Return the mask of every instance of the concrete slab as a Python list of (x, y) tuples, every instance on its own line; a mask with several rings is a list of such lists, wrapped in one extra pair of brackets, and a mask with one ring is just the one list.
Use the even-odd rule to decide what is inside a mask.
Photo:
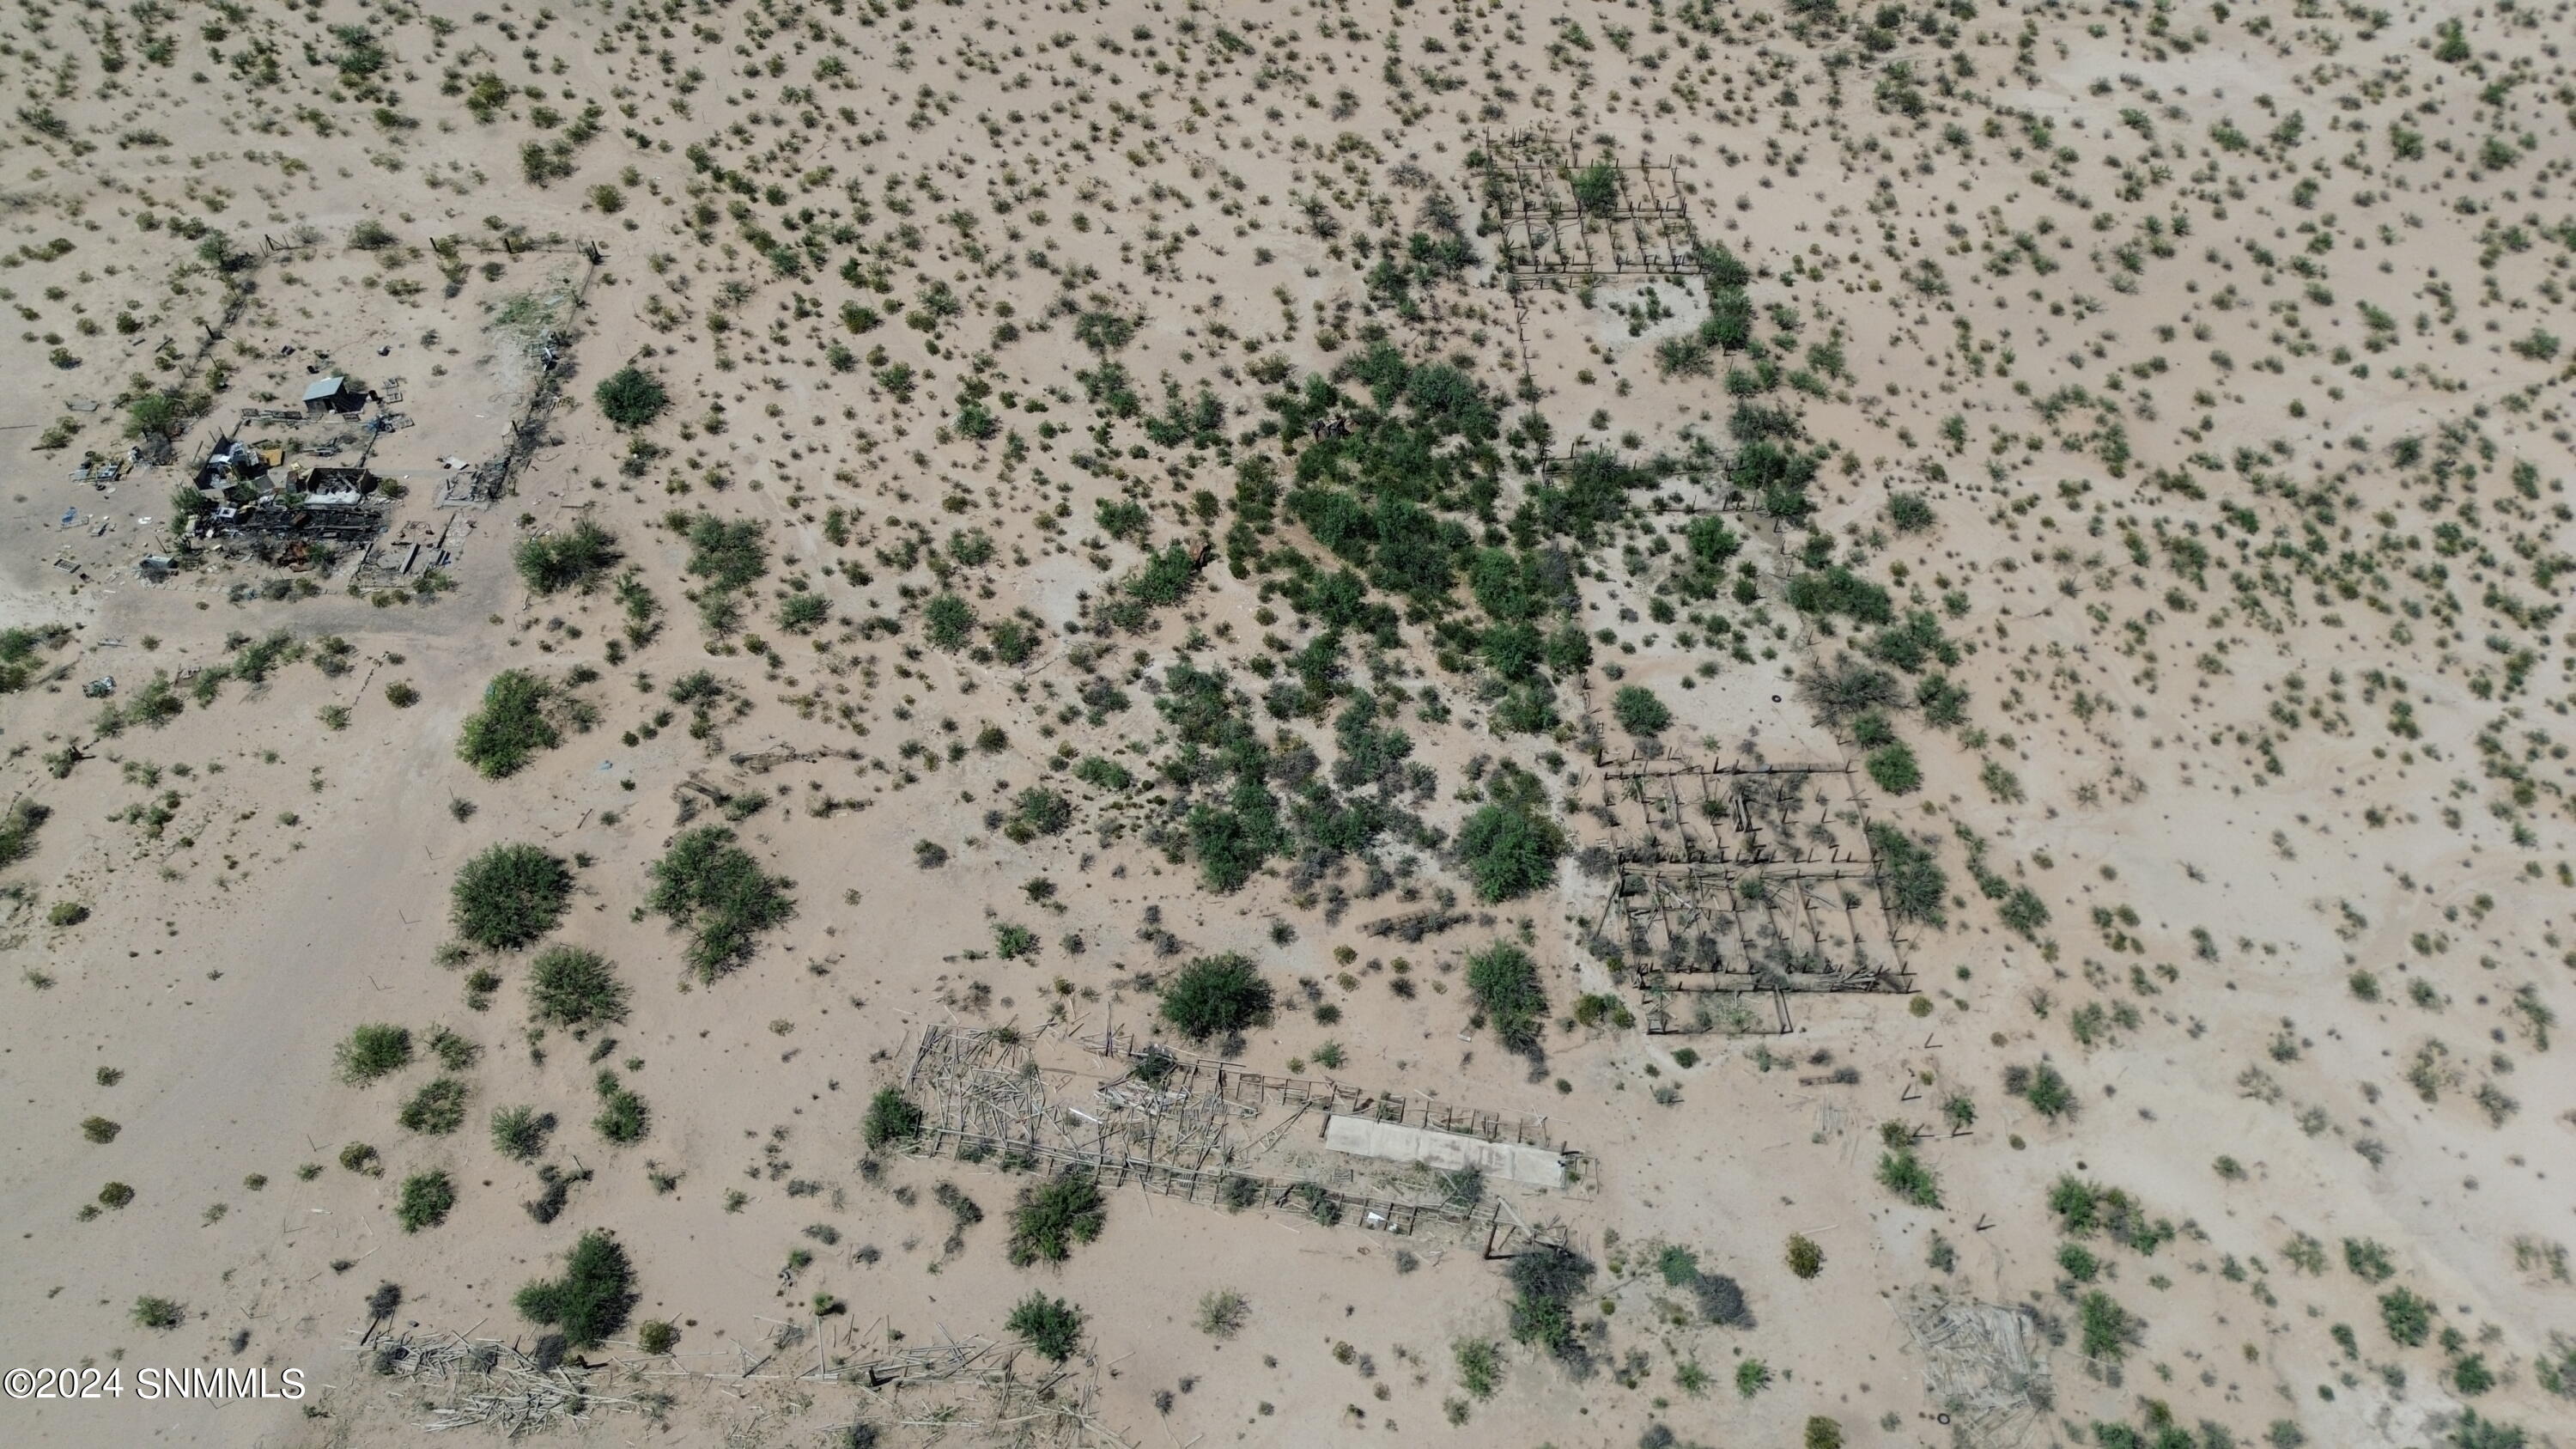
[(1333, 1115), (1327, 1118), (1322, 1139), (1327, 1149), (1385, 1161), (1420, 1163), (1447, 1172), (1470, 1166), (1483, 1170), (1487, 1177), (1536, 1187), (1563, 1188), (1566, 1175), (1561, 1155), (1554, 1150), (1378, 1121), (1364, 1117)]

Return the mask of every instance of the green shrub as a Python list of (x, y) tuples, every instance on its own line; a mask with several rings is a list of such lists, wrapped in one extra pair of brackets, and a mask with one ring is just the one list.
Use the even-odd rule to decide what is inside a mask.
[(1504, 1365), (1497, 1345), (1490, 1339), (1470, 1338), (1459, 1341), (1452, 1347), (1462, 1387), (1478, 1399), (1491, 1399), (1504, 1378)]
[(515, 1160), (531, 1161), (542, 1152), (548, 1135), (556, 1124), (553, 1116), (526, 1106), (514, 1106), (494, 1112), (491, 1123), (492, 1141), (495, 1150)]
[(1648, 736), (1658, 734), (1672, 723), (1671, 711), (1652, 691), (1636, 684), (1620, 687), (1614, 696), (1612, 707), (1614, 716), (1622, 727), (1634, 735)]
[(1542, 806), (1496, 801), (1482, 806), (1463, 823), (1458, 836), (1460, 858), (1483, 901), (1498, 902), (1521, 898), (1553, 883), (1556, 859), (1567, 845), (1562, 831), (1540, 812)]
[(2435, 1307), (2431, 1301), (2401, 1286), (2382, 1295), (2379, 1304), (2383, 1324), (2392, 1340), (2405, 1347), (2421, 1346), (2429, 1336)]
[(2086, 1293), (2078, 1302), (2081, 1350), (2089, 1358), (2115, 1360), (2123, 1358), (2128, 1345), (2141, 1329), (2139, 1321), (2099, 1289)]
[(926, 1114), (897, 1087), (887, 1086), (880, 1089), (871, 1099), (863, 1121), (863, 1138), (870, 1151), (907, 1146), (919, 1140), (926, 1126)]
[(470, 859), (460, 871), (452, 888), (452, 923), (462, 940), (488, 950), (517, 950), (532, 944), (554, 928), (566, 909), (573, 882), (569, 864), (540, 847), (528, 843), (491, 846)]
[(1012, 824), (1033, 836), (1050, 836), (1062, 833), (1073, 821), (1072, 803), (1057, 792), (1034, 786), (1022, 790), (1015, 798)]
[(1787, 1241), (1785, 1256), (1787, 1265), (1795, 1276), (1801, 1279), (1813, 1279), (1820, 1273), (1825, 1261), (1825, 1256), (1820, 1246), (1802, 1234), (1793, 1234)]
[(119, 1181), (110, 1181), (104, 1184), (97, 1195), (98, 1203), (112, 1209), (120, 1209), (130, 1204), (136, 1195), (134, 1190), (129, 1185)]
[(1095, 1241), (1106, 1224), (1106, 1204), (1094, 1177), (1078, 1168), (1023, 1188), (1014, 1209), (1008, 1255), (1015, 1267), (1041, 1262), (1062, 1263), (1069, 1258), (1073, 1245)]
[(523, 539), (514, 550), (514, 563), (525, 584), (538, 595), (551, 595), (575, 587), (587, 592), (599, 577), (622, 557), (612, 534), (585, 518), (565, 532)]
[(1468, 957), (1466, 983), (1479, 1011), (1507, 1050), (1534, 1057), (1540, 1049), (1548, 1004), (1535, 961), (1520, 946), (1507, 942), (1500, 942)]
[(2078, 1110), (2079, 1102), (2073, 1089), (2053, 1066), (2043, 1063), (2032, 1070), (2030, 1081), (2022, 1094), (2032, 1108), (2051, 1120), (2072, 1115)]
[(154, 1296), (137, 1297), (131, 1312), (132, 1320), (139, 1326), (153, 1329), (166, 1330), (176, 1328), (185, 1319), (185, 1311), (182, 1305), (173, 1300)]
[(701, 980), (710, 982), (746, 961), (757, 947), (759, 934), (784, 922), (794, 914), (794, 901), (786, 892), (792, 881), (766, 874), (755, 859), (735, 844), (731, 830), (710, 826), (682, 833), (651, 869), (652, 887), (647, 898), (648, 907), (694, 933), (686, 958)]
[(51, 815), (49, 808), (32, 800), (22, 798), (13, 803), (5, 813), (0, 813), (0, 867), (13, 865), (33, 855), (36, 832)]
[(707, 579), (717, 592), (728, 592), (741, 588), (766, 573), (765, 524), (757, 519), (726, 520), (704, 512), (691, 518), (684, 515), (686, 536), (692, 551), (686, 566), (687, 573)]
[(358, 1025), (336, 1049), (335, 1056), (341, 1080), (351, 1085), (364, 1086), (407, 1066), (413, 1057), (413, 1039), (407, 1028), (384, 1023)]
[(519, 1312), (537, 1325), (559, 1328), (573, 1347), (594, 1348), (623, 1327), (634, 1302), (633, 1271), (626, 1253), (610, 1233), (593, 1229), (578, 1240), (560, 1278), (534, 1280), (521, 1287), (513, 1301)]
[(462, 1080), (442, 1075), (425, 1085), (400, 1110), (397, 1121), (405, 1129), (430, 1135), (445, 1135), (455, 1132), (463, 1123), (468, 1089)]
[(1055, 1362), (1064, 1362), (1077, 1350), (1086, 1320), (1085, 1313), (1060, 1298), (1050, 1300), (1042, 1293), (1033, 1293), (1014, 1307), (1005, 1324), (1008, 1330), (1026, 1340), (1035, 1352)]
[(1889, 503), (1890, 520), (1900, 534), (1911, 534), (1929, 529), (1935, 523), (1935, 512), (1922, 495), (1913, 493), (1899, 493), (1890, 496)]
[(1866, 824), (1865, 833), (1875, 855), (1881, 884), (1885, 887), (1889, 911), (1900, 919), (1941, 924), (1948, 887), (1946, 873), (1937, 865), (1934, 852), (1897, 827), (1873, 821)]
[(586, 949), (557, 945), (538, 954), (531, 963), (528, 984), (531, 1018), (549, 1025), (573, 1028), (624, 1021), (630, 995), (609, 961), (597, 953)]
[(1893, 795), (1909, 794), (1920, 788), (1922, 777), (1918, 761), (1911, 748), (1900, 741), (1872, 751), (1865, 759), (1865, 769), (1880, 788)]
[(1585, 1356), (1574, 1322), (1574, 1302), (1585, 1292), (1596, 1270), (1591, 1261), (1568, 1249), (1546, 1248), (1512, 1257), (1505, 1275), (1516, 1293), (1509, 1310), (1511, 1330), (1516, 1341), (1540, 1345), (1558, 1359), (1579, 1364)]
[(445, 1171), (428, 1171), (411, 1176), (403, 1182), (396, 1211), (397, 1219), (405, 1233), (414, 1233), (443, 1223), (457, 1200), (456, 1188)]
[(934, 648), (952, 652), (962, 647), (971, 637), (976, 624), (976, 616), (971, 606), (957, 594), (944, 592), (929, 600), (923, 610), (924, 637)]
[(1274, 990), (1251, 960), (1237, 953), (1194, 959), (1172, 975), (1161, 990), (1160, 1015), (1196, 1042), (1215, 1036), (1233, 1034), (1271, 1022), (1275, 1001)]
[(504, 670), (487, 685), (481, 708), (465, 719), (460, 735), (459, 756), (488, 779), (505, 778), (523, 768), (537, 753), (560, 744), (561, 732), (546, 716), (545, 708), (553, 693), (551, 686), (527, 670)]
[(85, 904), (73, 901), (63, 901), (55, 904), (48, 912), (47, 918), (49, 925), (59, 928), (66, 928), (83, 923), (90, 918), (91, 911)]
[(623, 428), (641, 427), (651, 422), (665, 410), (669, 401), (667, 391), (659, 380), (635, 367), (628, 366), (604, 379), (595, 391), (594, 398), (602, 413), (614, 424)]
[(1809, 1416), (1805, 1423), (1803, 1443), (1805, 1449), (1844, 1449), (1845, 1439), (1840, 1423), (1829, 1416)]
[(649, 1109), (640, 1095), (623, 1086), (613, 1072), (602, 1070), (596, 1083), (602, 1106), (592, 1125), (602, 1138), (614, 1144), (625, 1145), (641, 1140), (649, 1130)]

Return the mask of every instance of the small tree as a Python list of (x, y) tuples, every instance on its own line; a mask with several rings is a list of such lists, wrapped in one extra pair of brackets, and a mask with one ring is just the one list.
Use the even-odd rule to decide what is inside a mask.
[(1249, 959), (1235, 952), (1195, 959), (1176, 972), (1162, 990), (1161, 1016), (1197, 1042), (1219, 1034), (1232, 1034), (1270, 1022), (1275, 1004), (1275, 991)]
[(593, 1348), (624, 1326), (635, 1299), (632, 1266), (622, 1246), (608, 1232), (596, 1230), (584, 1234), (575, 1245), (560, 1278), (531, 1280), (516, 1293), (513, 1303), (523, 1315), (538, 1325), (559, 1328), (571, 1346)]
[(666, 390), (659, 380), (635, 367), (629, 365), (602, 381), (595, 393), (595, 399), (603, 415), (620, 428), (635, 428), (648, 424), (664, 411), (669, 401)]
[(1016, 1305), (1006, 1321), (1007, 1329), (1025, 1339), (1036, 1352), (1052, 1361), (1064, 1362), (1077, 1350), (1086, 1319), (1085, 1313), (1060, 1298), (1050, 1300), (1042, 1293), (1033, 1293)]
[(459, 935), (469, 943), (490, 950), (517, 950), (532, 944), (555, 927), (565, 910), (573, 882), (568, 864), (534, 844), (493, 845), (469, 860), (459, 873), (452, 890), (452, 921)]

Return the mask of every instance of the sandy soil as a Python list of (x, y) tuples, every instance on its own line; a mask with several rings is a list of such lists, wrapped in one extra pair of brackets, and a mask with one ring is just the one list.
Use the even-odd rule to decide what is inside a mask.
[[(306, 9), (23, 7), (0, 26), (19, 101), (0, 125), (0, 297), (18, 310), (0, 452), (0, 804), (50, 811), (0, 869), (0, 1211), (0, 1365), (120, 1372), (122, 1398), (0, 1401), (9, 1444), (408, 1445), (480, 1381), (412, 1377), (360, 1350), (387, 1334), (540, 1343), (513, 1296), (600, 1229), (632, 1256), (632, 1311), (570, 1360), (594, 1410), (546, 1439), (763, 1445), (1015, 1441), (961, 1385), (876, 1394), (808, 1374), (980, 1336), (1050, 1373), (1008, 1320), (1033, 1292), (1086, 1315), (1056, 1393), (1100, 1444), (2564, 1445), (2576, 1381), (2570, 1211), (2569, 691), (2571, 130), (2563, 13), (2524, 6), (1524, 6), (1414, 3), (465, 6), (320, 0)], [(1483, 1226), (1395, 1235), (1281, 1206), (1231, 1213), (1126, 1186), (1060, 1267), (1008, 1261), (1019, 1172), (865, 1141), (864, 1115), (933, 1025), (1012, 1030), (1086, 1111), (1128, 1068), (1085, 1047), (1110, 1027), (1187, 1045), (1162, 1013), (1182, 964), (1230, 952), (1254, 961), (1280, 1000), (1230, 1051), (1238, 1068), (1544, 1123), (1578, 1168), (1564, 1193), (1490, 1185)], [(1856, 770), (1836, 842), (1909, 837), (1944, 874), (1897, 930), (1908, 991), (1676, 1000), (1601, 926), (1624, 844), (1579, 810), (1640, 743), (1670, 758)], [(1281, 555), (1341, 567), (1291, 494), (1263, 524), (1254, 459), (1292, 490), (1326, 437), (1273, 425), (1268, 394), (1327, 377), (1351, 414), (1422, 417), (1359, 365), (1381, 339), (1412, 365), (1454, 364), (1493, 410), (1491, 506), (1431, 500), (1465, 546), (1564, 550), (1564, 594), (1536, 607), (1589, 641), (1589, 663), (1547, 663), (1556, 723), (1515, 733), (1474, 588), (1396, 593), (1392, 645), (1322, 623)], [(1709, 275), (1510, 278), (1487, 181), (1534, 127), (1571, 163), (1659, 166), (1697, 234), (1743, 262), (1750, 346), (1716, 346)], [(1337, 859), (1307, 838), (1216, 891), (1188, 807), (1224, 802), (1165, 708), (1180, 664), (1225, 670), (1292, 806), (1301, 744), (1332, 789), (1410, 818)], [(170, 530), (194, 461), (234, 434), (374, 471), (400, 551), (296, 557)], [(599, 952), (630, 991), (624, 1019), (575, 1029), (531, 1017), (533, 950), (452, 945), (459, 868), (501, 843), (542, 846), (574, 880), (544, 943)], [(675, 839), (719, 823), (795, 903), (728, 975), (703, 981), (650, 892)], [(1998, 1389), (1996, 1419), (1935, 1394), (1900, 1305), (1921, 1286), (2011, 1310), (2045, 1374)], [(1460, 836), (1508, 791), (1525, 769), (1566, 844), (1542, 887), (1485, 900)], [(495, 777), (459, 756), (489, 682), (515, 668), (550, 682), (561, 742)], [(1513, 523), (1581, 448), (1674, 461), (1593, 530)], [(1522, 1326), (1496, 1212), (1589, 1264), (1560, 1353)], [(1512, 1052), (1470, 998), (1468, 956), (1520, 943), (1546, 996), (1535, 1053)], [(1779, 410), (1816, 469), (1796, 510), (1733, 486), (1750, 408)], [(297, 1370), (302, 1400), (144, 1401), (158, 1367)], [(342, 422), (239, 421), (335, 370), (400, 395)], [(1386, 785), (1335, 779), (1355, 689), (1409, 742)], [(498, 1150), (491, 1114), (521, 1104), (559, 1119), (541, 1162), (583, 1177), (543, 1222), (537, 1165)], [(513, 558), (586, 522), (614, 535), (615, 561), (548, 594)], [(684, 532), (699, 517), (761, 525), (757, 576), (727, 586)], [(411, 1064), (354, 1087), (334, 1053), (365, 1022), (407, 1027)], [(1818, 712), (1812, 678), (1838, 658), (1879, 661), (1879, 715)], [(1112, 619), (1158, 550), (1193, 559), (1184, 597)], [(2126, 1192), (2139, 1232), (2069, 1220), (2066, 1179)], [(405, 1129), (403, 1105), (442, 1074), (464, 1084), (456, 1131)], [(441, 488), (505, 456), (528, 421), (507, 497), (447, 508)], [(599, 388), (631, 366), (668, 396), (648, 421), (612, 422)], [(1668, 1246), (1741, 1288), (1748, 1316), (1713, 1323)], [(1722, 511), (1741, 548), (1690, 588), (1690, 524)], [(603, 1068), (648, 1104), (640, 1141), (597, 1130)], [(1320, 1183), (1364, 1180), (1302, 1135), (1260, 1160)], [(1336, 696), (1291, 708), (1301, 650), (1340, 646)], [(442, 1221), (402, 1229), (404, 1183), (442, 1172), (455, 1192)], [(1071, 802), (1059, 834), (1010, 828), (1036, 786)], [(1831, 568), (1877, 591), (1878, 611), (1816, 602)], [(1671, 715), (1641, 738), (1616, 719), (1631, 686)], [(977, 629), (942, 645), (931, 599), (965, 603)], [(943, 1182), (982, 1208), (953, 1253)], [(1445, 237), (1474, 255), (1450, 275), (1414, 259)], [(255, 681), (241, 663), (282, 630), (289, 657)], [(1200, 1321), (1219, 1290), (1249, 1304), (1229, 1333)], [(1706, 1003), (1725, 1029), (1649, 1034)], [(1909, 618), (1939, 644), (1898, 663)], [(161, 672), (178, 710), (137, 712)]]

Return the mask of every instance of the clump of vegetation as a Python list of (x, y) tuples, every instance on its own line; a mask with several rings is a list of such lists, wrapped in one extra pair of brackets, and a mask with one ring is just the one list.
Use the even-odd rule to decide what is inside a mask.
[(630, 365), (604, 379), (594, 392), (594, 398), (603, 415), (618, 427), (632, 429), (649, 424), (667, 408), (669, 401), (667, 390), (657, 378)]
[(1162, 986), (1160, 1008), (1162, 1017), (1195, 1041), (1205, 1041), (1214, 1036), (1235, 1036), (1250, 1028), (1269, 1024), (1275, 1007), (1275, 991), (1250, 959), (1237, 953), (1194, 959), (1171, 976)]
[(2080, 1103), (2072, 1087), (2053, 1065), (2044, 1062), (2032, 1067), (2013, 1066), (2006, 1069), (2003, 1089), (2010, 1095), (2021, 1097), (2043, 1116), (2052, 1120), (2076, 1114)]
[(1914, 1151), (1909, 1131), (1903, 1123), (1892, 1121), (1881, 1125), (1883, 1151), (1877, 1166), (1876, 1175), (1881, 1184), (1901, 1199), (1917, 1207), (1938, 1209), (1942, 1204), (1937, 1177)]
[(16, 864), (33, 854), (37, 831), (51, 815), (49, 808), (32, 800), (21, 798), (0, 816), (0, 868)]
[(735, 844), (732, 830), (710, 825), (683, 833), (651, 868), (652, 882), (646, 906), (693, 933), (686, 959), (701, 981), (710, 982), (746, 962), (757, 948), (759, 934), (785, 922), (795, 913), (794, 900), (786, 893), (793, 882), (766, 873), (751, 855)]
[(594, 1128), (604, 1140), (621, 1146), (640, 1141), (649, 1131), (650, 1111), (641, 1096), (623, 1085), (614, 1072), (603, 1069), (596, 1078), (596, 1088), (601, 1101), (601, 1110), (594, 1120)]
[(1636, 684), (1620, 687), (1613, 697), (1612, 712), (1623, 729), (1638, 736), (1653, 736), (1668, 728), (1672, 721), (1671, 710), (1650, 690)]
[(617, 977), (614, 967), (599, 953), (585, 949), (558, 945), (539, 953), (531, 962), (528, 984), (531, 1017), (542, 1023), (571, 1029), (624, 1021), (628, 1007), (628, 989)]
[(1518, 945), (1499, 942), (1468, 957), (1466, 983), (1481, 1015), (1508, 1050), (1534, 1058), (1540, 1053), (1548, 1004), (1534, 959)]
[(1072, 1170), (1023, 1188), (1012, 1214), (1008, 1256), (1016, 1267), (1040, 1262), (1061, 1263), (1068, 1259), (1074, 1246), (1095, 1241), (1106, 1224), (1106, 1202), (1093, 1176), (1086, 1171)]
[(517, 950), (533, 944), (556, 926), (567, 907), (573, 882), (569, 864), (542, 848), (531, 844), (494, 845), (477, 854), (460, 870), (452, 889), (452, 922), (463, 941), (488, 950)]
[(154, 1296), (142, 1296), (137, 1298), (131, 1312), (132, 1319), (140, 1327), (162, 1330), (175, 1329), (185, 1318), (185, 1308), (175, 1300)]
[(2048, 1206), (2058, 1216), (2060, 1230), (2070, 1237), (2088, 1237), (2098, 1231), (2144, 1255), (2152, 1255), (2158, 1247), (2178, 1235), (2171, 1220), (2151, 1217), (2134, 1197), (2124, 1190), (2103, 1187), (2068, 1174), (2060, 1176), (2049, 1191)]
[(338, 1073), (343, 1081), (351, 1085), (364, 1086), (409, 1065), (413, 1056), (414, 1045), (410, 1030), (393, 1024), (373, 1023), (359, 1026), (334, 1050)]
[(553, 696), (553, 687), (529, 671), (505, 670), (488, 684), (481, 707), (464, 721), (459, 744), (459, 756), (486, 778), (501, 779), (518, 772), (539, 752), (556, 747), (561, 741), (560, 729), (548, 718), (547, 707)]
[(1795, 1276), (1801, 1279), (1813, 1279), (1819, 1275), (1824, 1265), (1825, 1255), (1820, 1246), (1803, 1234), (1793, 1234), (1787, 1241), (1785, 1256), (1787, 1265)]
[(613, 535), (585, 517), (563, 532), (523, 539), (514, 550), (514, 563), (525, 584), (538, 595), (551, 595), (573, 588), (587, 593), (621, 557)]
[(1554, 881), (1556, 860), (1568, 849), (1565, 834), (1546, 813), (1545, 786), (1535, 776), (1508, 765), (1497, 770), (1486, 790), (1488, 801), (1462, 823), (1458, 837), (1459, 858), (1482, 899), (1492, 903), (1516, 899), (1548, 886)]
[(493, 1115), (491, 1123), (492, 1142), (495, 1150), (514, 1160), (532, 1162), (544, 1149), (545, 1143), (555, 1124), (552, 1114), (539, 1112), (531, 1107), (520, 1105), (497, 1110)]
[(468, 1089), (463, 1080), (442, 1075), (425, 1085), (400, 1110), (397, 1121), (405, 1129), (427, 1135), (447, 1135), (457, 1130), (463, 1123)]
[(863, 1135), (866, 1146), (872, 1151), (893, 1147), (906, 1147), (919, 1140), (926, 1125), (926, 1113), (897, 1087), (889, 1085), (878, 1090), (871, 1099), (863, 1121)]
[(434, 1170), (413, 1175), (403, 1182), (396, 1210), (397, 1219), (405, 1233), (409, 1234), (442, 1224), (458, 1199), (455, 1187), (447, 1172)]
[(1490, 1339), (1468, 1338), (1453, 1344), (1453, 1352), (1462, 1388), (1478, 1399), (1491, 1399), (1504, 1378), (1504, 1367), (1498, 1345)]
[(624, 1248), (608, 1232), (593, 1229), (578, 1240), (560, 1278), (531, 1280), (513, 1297), (516, 1309), (533, 1323), (559, 1329), (571, 1346), (585, 1348), (596, 1347), (624, 1326), (636, 1298), (633, 1269)]
[(1033, 1293), (1015, 1306), (1005, 1323), (1007, 1329), (1027, 1341), (1034, 1351), (1051, 1361), (1064, 1362), (1078, 1349), (1086, 1318), (1084, 1313), (1061, 1298), (1049, 1299), (1042, 1293)]
[(2124, 1357), (2127, 1349), (2143, 1332), (2144, 1324), (2100, 1289), (2083, 1294), (2077, 1305), (2081, 1350), (2090, 1359), (2116, 1361)]
[(1516, 1294), (1510, 1305), (1511, 1332), (1516, 1341), (1539, 1346), (1561, 1361), (1577, 1365), (1589, 1362), (1574, 1322), (1575, 1304), (1586, 1290), (1596, 1271), (1593, 1262), (1568, 1249), (1552, 1248), (1522, 1254), (1511, 1259), (1506, 1276)]
[(1196, 1323), (1202, 1332), (1221, 1339), (1232, 1338), (1250, 1318), (1250, 1304), (1242, 1293), (1229, 1289), (1217, 1289), (1204, 1294), (1200, 1301)]

